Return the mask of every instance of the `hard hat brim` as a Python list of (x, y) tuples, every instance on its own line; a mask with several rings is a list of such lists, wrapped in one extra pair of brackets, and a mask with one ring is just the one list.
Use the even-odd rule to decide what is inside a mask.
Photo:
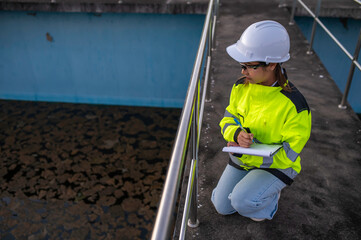
[(236, 43), (232, 45), (231, 45), (226, 48), (226, 50), (229, 56), (233, 58), (235, 60), (242, 63), (249, 62), (250, 62), (254, 61), (250, 58), (243, 55), (237, 48)]
[(276, 63), (280, 63), (288, 61), (290, 59), (290, 55), (289, 52), (286, 56), (282, 57), (273, 57), (260, 58), (256, 56), (247, 56), (242, 53), (237, 47), (237, 43), (236, 43), (232, 45), (231, 45), (226, 48), (226, 50), (229, 56), (233, 58), (235, 60), (241, 63), (252, 62), (259, 62)]

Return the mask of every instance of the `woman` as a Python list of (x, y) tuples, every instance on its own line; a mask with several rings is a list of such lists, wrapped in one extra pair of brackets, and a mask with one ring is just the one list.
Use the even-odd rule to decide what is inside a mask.
[(225, 215), (237, 212), (241, 215), (250, 218), (255, 221), (271, 220), (277, 211), (281, 191), (286, 185), (290, 185), (301, 169), (300, 159), (299, 155), (310, 136), (311, 128), (311, 114), (306, 100), (293, 84), (288, 81), (285, 71), (280, 64), (290, 59), (289, 51), (290, 45), (288, 33), (282, 25), (274, 21), (267, 20), (252, 24), (246, 29), (237, 43), (228, 47), (227, 52), (233, 59), (240, 63), (243, 76), (233, 86), (230, 97), (230, 102), (220, 123), (221, 133), (230, 146), (250, 147), (253, 142), (269, 144), (282, 144), (283, 148), (271, 157), (264, 157), (245, 155), (230, 154), (230, 160), (212, 194), (212, 202), (219, 213)]

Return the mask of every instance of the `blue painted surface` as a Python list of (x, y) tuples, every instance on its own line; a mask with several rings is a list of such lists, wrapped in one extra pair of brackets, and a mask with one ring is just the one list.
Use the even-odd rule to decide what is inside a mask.
[[(351, 60), (346, 55), (333, 41), (320, 26), (317, 26), (313, 47), (315, 51), (343, 94), (344, 92), (351, 64)], [(361, 25), (361, 20), (347, 19), (347, 21), (341, 22), (339, 18), (319, 18), (324, 24), (347, 50), (352, 56), (354, 53)], [(356, 66), (353, 79), (348, 97), (348, 101), (356, 113), (361, 113), (361, 72)], [(313, 19), (308, 17), (295, 17), (296, 22), (307, 39), (310, 40), (311, 33), (312, 29)], [(359, 63), (361, 58), (359, 56)]]
[(89, 13), (45, 13), (39, 12), (33, 15), (23, 12), (0, 12), (0, 99), (11, 99), (48, 101), (143, 106), (172, 107), (182, 107), (186, 93), (203, 26), (204, 15), (179, 15), (108, 13), (97, 16)]

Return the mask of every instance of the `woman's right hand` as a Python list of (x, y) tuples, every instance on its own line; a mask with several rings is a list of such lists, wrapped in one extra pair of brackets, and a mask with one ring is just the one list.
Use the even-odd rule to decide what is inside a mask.
[(241, 147), (249, 148), (253, 142), (253, 137), (255, 136), (251, 133), (247, 133), (243, 131), (241, 131), (238, 135), (237, 137), (238, 145)]

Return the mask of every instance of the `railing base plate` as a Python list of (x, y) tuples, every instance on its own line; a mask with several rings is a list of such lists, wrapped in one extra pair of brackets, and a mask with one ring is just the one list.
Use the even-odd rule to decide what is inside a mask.
[(345, 105), (339, 104), (338, 107), (339, 108), (345, 110), (343, 109), (347, 109), (347, 106)]
[(190, 221), (190, 218), (188, 221), (188, 226), (192, 228), (195, 228), (199, 226), (199, 221), (198, 218), (195, 224)]

